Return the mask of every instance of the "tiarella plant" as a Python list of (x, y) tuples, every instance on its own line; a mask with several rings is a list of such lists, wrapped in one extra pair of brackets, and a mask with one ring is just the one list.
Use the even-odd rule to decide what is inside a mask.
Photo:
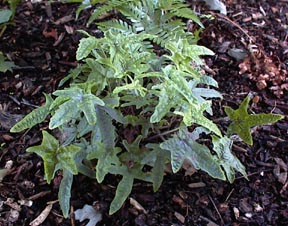
[[(49, 184), (57, 171), (62, 170), (63, 176), (59, 191), (59, 201), (65, 217), (69, 214), (70, 192), (74, 175), (80, 173), (96, 179), (101, 184), (107, 174), (122, 175), (108, 213), (112, 214), (119, 210), (131, 192), (135, 179), (152, 183), (154, 192), (158, 190), (162, 183), (165, 164), (171, 164), (173, 173), (178, 172), (185, 161), (195, 168), (206, 172), (212, 177), (233, 182), (235, 178), (235, 172), (239, 172), (247, 178), (244, 166), (231, 151), (233, 141), (229, 137), (236, 132), (245, 143), (252, 144), (250, 132), (251, 127), (281, 120), (281, 115), (269, 114), (249, 115), (247, 110), (250, 98), (246, 98), (236, 111), (226, 106), (225, 111), (232, 121), (226, 134), (209, 118), (213, 114), (211, 98), (222, 98), (221, 94), (215, 90), (217, 83), (212, 77), (202, 74), (200, 67), (202, 63), (200, 55), (213, 55), (212, 51), (202, 46), (197, 45), (194, 36), (185, 31), (185, 26), (178, 16), (188, 18), (202, 25), (191, 10), (181, 0), (101, 1), (103, 5), (90, 21), (109, 10), (116, 9), (124, 20), (103, 22), (98, 24), (103, 32), (103, 38), (97, 38), (82, 31), (86, 36), (80, 41), (76, 56), (80, 64), (60, 82), (60, 87), (69, 82), (67, 88), (57, 90), (51, 95), (45, 94), (46, 104), (34, 110), (12, 128), (10, 132), (19, 132), (42, 122), (49, 116), (49, 132), (43, 131), (43, 139), (40, 145), (28, 148), (27, 152), (33, 152), (43, 157), (46, 179)], [(132, 140), (121, 133), (127, 126), (140, 132)], [(211, 137), (213, 152), (201, 142), (201, 133)], [(156, 44), (163, 54), (156, 54), (154, 48)]]

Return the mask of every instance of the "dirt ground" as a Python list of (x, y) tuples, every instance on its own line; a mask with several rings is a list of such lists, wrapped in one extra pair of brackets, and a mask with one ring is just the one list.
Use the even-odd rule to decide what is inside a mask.
[[(215, 102), (215, 107), (223, 110), (223, 106), (236, 107), (249, 92), (254, 96), (250, 111), (255, 113), (270, 112), (286, 115), (284, 119), (272, 125), (258, 127), (253, 130), (254, 145), (251, 147), (239, 142), (235, 143), (233, 150), (246, 167), (249, 181), (239, 175), (233, 184), (213, 179), (202, 171), (188, 177), (183, 170), (175, 175), (166, 174), (163, 185), (157, 193), (153, 193), (152, 185), (141, 182), (135, 182), (130, 198), (116, 214), (108, 216), (108, 207), (114, 196), (116, 183), (119, 178), (109, 177), (101, 184), (80, 175), (75, 177), (73, 185), (71, 203), (72, 211), (81, 208), (87, 203), (102, 213), (103, 220), (96, 225), (135, 225), (139, 226), (152, 225), (203, 225), (207, 226), (220, 225), (288, 225), (288, 181), (287, 177), (288, 167), (288, 46), (288, 0), (226, 0), (227, 16), (208, 10), (202, 3), (191, 6), (202, 15), (211, 13), (214, 19), (202, 18), (205, 28), (202, 33), (200, 43), (213, 50), (217, 54), (212, 57), (205, 57), (206, 66), (204, 70), (215, 78), (219, 84), (219, 90), (224, 96), (224, 100)], [(0, 74), (0, 170), (9, 164), (13, 165), (10, 171), (0, 183), (0, 225), (27, 225), (47, 207), (47, 202), (56, 201), (61, 177), (60, 173), (49, 186), (44, 179), (43, 165), (41, 159), (34, 154), (24, 152), (27, 147), (38, 144), (41, 138), (41, 130), (48, 127), (45, 123), (22, 134), (12, 134), (8, 132), (17, 119), (44, 103), (43, 92), (50, 93), (57, 89), (58, 82), (76, 65), (75, 53), (81, 36), (77, 31), (81, 29), (96, 33), (96, 26), (85, 27), (90, 13), (85, 10), (75, 22), (76, 4), (42, 3), (33, 4), (27, 0), (18, 6), (14, 26), (9, 26), (0, 39), (0, 51), (4, 52), (18, 67), (11, 73)], [(80, 222), (75, 220), (73, 216), (69, 219), (63, 218), (57, 201), (53, 206), (43, 226), (86, 225), (88, 221)], [(136, 207), (134, 200), (142, 205), (142, 210)], [(221, 110), (214, 118), (225, 116)]]

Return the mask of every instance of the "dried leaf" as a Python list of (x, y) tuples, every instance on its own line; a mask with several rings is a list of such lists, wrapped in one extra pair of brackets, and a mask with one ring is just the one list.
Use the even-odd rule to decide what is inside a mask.
[(81, 222), (85, 220), (85, 219), (89, 219), (89, 221), (87, 225), (85, 226), (94, 226), (99, 222), (102, 220), (102, 214), (97, 211), (93, 206), (85, 204), (83, 208), (82, 209), (78, 209), (74, 212), (75, 216), (75, 219), (80, 221)]

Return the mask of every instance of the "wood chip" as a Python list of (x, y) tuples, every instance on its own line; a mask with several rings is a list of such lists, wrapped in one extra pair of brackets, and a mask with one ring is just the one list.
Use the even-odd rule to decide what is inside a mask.
[(40, 213), (40, 215), (31, 222), (30, 223), (29, 225), (32, 226), (38, 226), (42, 224), (46, 219), (50, 213), (52, 209), (53, 205), (54, 204), (51, 204), (47, 205), (45, 209)]
[(144, 209), (144, 208), (139, 202), (132, 198), (129, 198), (130, 204), (133, 206), (139, 211), (143, 212), (145, 214), (149, 213)]
[(181, 214), (177, 212), (174, 213), (174, 214), (177, 219), (183, 224), (185, 223), (185, 217)]
[(66, 23), (75, 19), (73, 17), (72, 15), (68, 15), (66, 16), (65, 16), (61, 18), (54, 22), (54, 24), (58, 25)]
[(192, 183), (188, 184), (188, 187), (191, 188), (201, 188), (206, 186), (206, 184), (202, 182), (195, 182), (197, 183)]

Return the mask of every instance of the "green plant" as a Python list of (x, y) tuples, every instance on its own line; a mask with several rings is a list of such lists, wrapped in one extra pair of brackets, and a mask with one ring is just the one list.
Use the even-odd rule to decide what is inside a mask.
[(4, 73), (8, 71), (12, 72), (13, 68), (17, 66), (13, 63), (15, 62), (9, 61), (7, 61), (7, 60), (3, 53), (0, 50), (0, 72), (3, 72)]
[(16, 12), (16, 9), (17, 5), (22, 1), (20, 0), (4, 0), (4, 2), (8, 2), (9, 6), (9, 9), (0, 9), (0, 38), (6, 29), (7, 25), (12, 24), (14, 24), (10, 21), (12, 21), (14, 17)]
[[(87, 36), (80, 41), (76, 56), (80, 64), (60, 82), (60, 87), (69, 81), (69, 87), (54, 92), (53, 96), (45, 94), (46, 102), (44, 106), (34, 110), (12, 128), (10, 132), (19, 132), (42, 122), (50, 115), (49, 130), (57, 129), (61, 133), (42, 131), (43, 139), (40, 145), (28, 148), (27, 151), (36, 153), (43, 158), (46, 178), (48, 183), (52, 180), (56, 171), (61, 170), (63, 175), (59, 191), (59, 201), (65, 218), (69, 213), (70, 192), (74, 175), (80, 173), (96, 179), (101, 184), (107, 174), (121, 175), (114, 198), (110, 206), (109, 214), (113, 214), (120, 208), (131, 192), (135, 179), (152, 183), (154, 192), (158, 190), (162, 182), (165, 164), (171, 163), (174, 174), (180, 170), (184, 161), (188, 161), (194, 168), (205, 171), (212, 177), (233, 182), (237, 171), (247, 178), (244, 166), (231, 151), (233, 140), (228, 136), (237, 132), (244, 142), (252, 143), (247, 134), (251, 126), (281, 120), (281, 115), (266, 114), (258, 123), (258, 116), (249, 116), (247, 112), (249, 98), (248, 96), (236, 111), (226, 107), (226, 111), (232, 122), (227, 135), (222, 135), (220, 128), (209, 118), (213, 114), (211, 98), (222, 98), (221, 94), (215, 90), (217, 83), (213, 78), (201, 73), (200, 67), (202, 63), (200, 56), (214, 54), (209, 49), (195, 44), (195, 40), (185, 32), (184, 27), (179, 25), (180, 21), (176, 19), (177, 23), (172, 23), (181, 11), (187, 13), (191, 11), (184, 4), (174, 12), (171, 5), (182, 4), (181, 0), (144, 0), (137, 3), (131, 16), (127, 10), (134, 1), (117, 1), (123, 3), (117, 9), (126, 17), (128, 30), (108, 28), (109, 22), (99, 24), (103, 31), (103, 38), (96, 38), (82, 31)], [(202, 134), (210, 135), (214, 153), (200, 141)], [(122, 132), (126, 127), (139, 132), (138, 137), (125, 136)], [(164, 29), (166, 25), (158, 24), (159, 20), (175, 26), (174, 33)], [(152, 47), (156, 43), (161, 44), (163, 54), (157, 55)], [(247, 122), (242, 131), (237, 122)], [(134, 14), (141, 18), (135, 19)], [(144, 22), (139, 25), (139, 19)], [(151, 23), (146, 23), (151, 19)]]
[(199, 19), (195, 14), (183, 0), (161, 0), (157, 1), (145, 0), (92, 0), (88, 1), (78, 0), (71, 0), (68, 2), (82, 2), (76, 13), (76, 19), (82, 10), (97, 5), (97, 8), (92, 13), (87, 23), (87, 27), (96, 20), (104, 17), (110, 12), (120, 13), (125, 19), (116, 19), (95, 23), (100, 27), (102, 31), (110, 30), (111, 29), (119, 31), (123, 33), (146, 33), (154, 35), (153, 42), (159, 44), (164, 48), (166, 41), (171, 39), (171, 37), (176, 38), (186, 38), (190, 42), (196, 43), (197, 39), (192, 33), (186, 32), (185, 33), (186, 25), (181, 19), (182, 18), (191, 20), (197, 23), (202, 29), (203, 26)]

